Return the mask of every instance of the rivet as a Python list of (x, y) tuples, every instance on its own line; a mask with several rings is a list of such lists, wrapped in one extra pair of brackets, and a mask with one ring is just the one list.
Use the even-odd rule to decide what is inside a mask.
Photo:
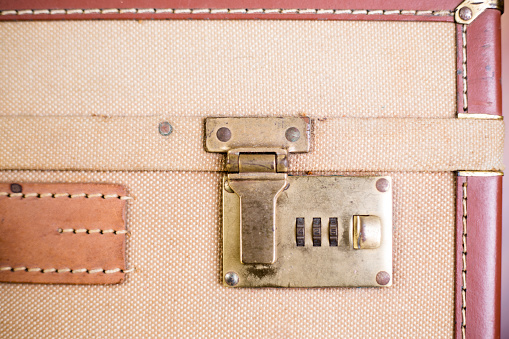
[(224, 277), (226, 284), (230, 286), (234, 286), (238, 284), (239, 282), (239, 277), (237, 273), (233, 272), (227, 272)]
[(225, 127), (220, 127), (222, 128), (219, 128), (216, 134), (218, 139), (222, 142), (226, 142), (230, 140), (231, 138), (231, 130)]
[(10, 188), (12, 193), (22, 193), (22, 186), (19, 184), (14, 184), (16, 183), (12, 184), (11, 183)]
[(382, 179), (378, 179), (376, 183), (376, 187), (379, 192), (387, 192), (390, 186), (390, 184), (388, 180), (384, 178), (380, 178)]
[(293, 127), (291, 127), (287, 129), (285, 135), (286, 139), (291, 142), (296, 142), (300, 137), (300, 132), (297, 128)]
[(390, 274), (384, 271), (379, 271), (376, 276), (376, 280), (379, 285), (387, 285), (390, 281)]
[(166, 122), (161, 122), (159, 125), (159, 133), (164, 136), (170, 135), (173, 131), (173, 129), (172, 125), (168, 122), (164, 121)]
[(459, 11), (459, 16), (462, 20), (467, 21), (471, 19), (472, 17), (472, 11), (469, 7), (465, 6), (466, 7), (462, 7)]

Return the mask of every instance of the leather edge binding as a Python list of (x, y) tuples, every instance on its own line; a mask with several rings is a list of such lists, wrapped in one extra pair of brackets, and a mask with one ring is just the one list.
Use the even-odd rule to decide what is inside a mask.
[(468, 93), (467, 92), (468, 104), (465, 113), (470, 112), (480, 114), (502, 115), (501, 61), (501, 11), (492, 9), (486, 11), (467, 27), (466, 31), (467, 73), (466, 77)]
[(113, 0), (105, 1), (89, 1), (85, 3), (74, 0), (53, 0), (42, 3), (38, 1), (28, 0), (5, 0), (0, 6), (0, 20), (43, 20), (124, 19), (233, 19), (259, 19), (350, 20), (442, 21), (454, 22), (454, 12), (459, 0), (430, 1), (422, 2), (398, 0), (360, 2), (351, 0), (342, 1), (336, 0), (293, 0), (277, 3), (265, 0), (217, 0), (213, 2), (202, 0), (188, 1), (184, 4), (177, 0), (164, 1), (160, 0), (146, 1), (137, 0), (117, 1)]
[(456, 261), (455, 321), (455, 338), (473, 337), (496, 338), (500, 336), (500, 302), (501, 280), (501, 223), (502, 176), (457, 176), (457, 216)]

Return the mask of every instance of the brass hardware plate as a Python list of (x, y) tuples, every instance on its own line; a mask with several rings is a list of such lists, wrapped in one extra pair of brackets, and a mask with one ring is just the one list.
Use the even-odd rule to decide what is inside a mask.
[[(227, 184), (228, 177), (223, 178), (222, 202), (223, 208), (223, 275), (235, 273), (239, 277), (234, 287), (359, 287), (363, 286), (384, 287), (392, 285), (392, 185), (390, 177), (288, 176), (286, 180), (289, 185), (277, 197), (275, 207), (274, 263), (268, 264), (242, 264), (241, 253), (241, 212), (239, 196), (231, 191)], [(354, 216), (360, 216), (370, 231), (366, 242), (371, 248), (354, 249)], [(389, 283), (382, 285), (376, 282), (379, 274), (390, 277)], [(379, 221), (379, 235), (375, 226)]]
[(234, 287), (331, 287), (390, 286), (392, 282), (392, 186), (390, 177), (288, 176), (288, 154), (294, 152), (309, 152), (310, 123), (308, 118), (208, 118), (205, 125), (205, 145), (208, 152), (227, 152), (226, 169), (227, 173), (223, 180), (223, 269), (225, 286)]
[(285, 149), (288, 153), (303, 152), (309, 152), (309, 138), (310, 124), (308, 118), (281, 117), (275, 118), (207, 118), (205, 128), (205, 144), (207, 152), (226, 152), (233, 149), (260, 148)]
[(471, 177), (469, 176), (476, 177), (485, 177), (500, 176), (504, 176), (504, 172), (498, 171), (458, 171), (457, 174), (458, 176), (467, 177)]
[(309, 118), (207, 118), (205, 128), (206, 132), (205, 141), (207, 152), (227, 152), (228, 189), (236, 193), (239, 199), (240, 259), (244, 264), (272, 264), (276, 259), (275, 230), (275, 203), (279, 195), (287, 185), (287, 174), (288, 166), (287, 157), (289, 152), (307, 152), (309, 148)]
[(470, 24), (480, 15), (487, 9), (497, 9), (503, 12), (504, 8), (504, 0), (485, 0), (481, 1), (477, 0), (464, 0), (461, 4), (456, 7), (455, 14), (455, 21), (460, 24)]

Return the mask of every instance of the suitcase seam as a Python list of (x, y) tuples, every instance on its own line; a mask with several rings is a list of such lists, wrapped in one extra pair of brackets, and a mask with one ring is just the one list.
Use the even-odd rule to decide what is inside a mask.
[(467, 307), (466, 302), (467, 284), (466, 286), (467, 278), (466, 280), (467, 270), (467, 187), (468, 187), (466, 180), (462, 185), (462, 209), (463, 213), (462, 218), (462, 224), (463, 228), (462, 233), (462, 292), (461, 290), (462, 298), (462, 304), (461, 309), (462, 317), (461, 328), (462, 338), (466, 338), (466, 309)]
[(273, 8), (234, 9), (226, 8), (222, 9), (210, 8), (200, 8), (196, 9), (188, 8), (164, 8), (160, 9), (152, 8), (115, 8), (103, 9), (96, 8), (92, 9), (38, 9), (8, 10), (0, 11), (0, 15), (42, 15), (47, 14), (51, 15), (100, 14), (145, 14), (149, 13), (158, 14), (251, 14), (298, 14), (307, 15), (312, 14), (325, 15), (330, 14), (345, 15), (393, 15), (428, 16), (453, 16), (455, 11), (447, 10), (380, 10), (320, 9), (295, 9)]

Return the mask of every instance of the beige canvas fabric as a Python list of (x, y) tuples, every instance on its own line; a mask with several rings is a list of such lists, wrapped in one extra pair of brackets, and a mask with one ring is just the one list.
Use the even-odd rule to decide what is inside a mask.
[(149, 21), (0, 22), (0, 114), (49, 115), (164, 115), (173, 116), (306, 115), (321, 117), (454, 117), (456, 106), (456, 82), (455, 25), (450, 23), (411, 22), (299, 21)]
[(391, 338), (402, 337), (451, 338), (453, 333), (454, 285), (455, 179), (452, 173), (384, 173), (392, 176), (394, 197), (393, 256), (394, 267), (393, 286), (389, 288), (253, 289), (229, 289), (221, 285), (220, 211), (218, 207), (220, 175), (216, 173), (168, 172), (15, 172), (5, 171), (0, 173), (0, 181), (95, 182), (125, 184), (134, 200), (129, 201), (127, 226), (132, 235), (128, 240), (128, 267), (136, 267), (137, 272), (129, 274), (125, 284), (105, 286), (85, 286), (0, 284), (0, 314), (2, 333), (4, 337), (71, 338), (80, 337), (117, 338), (121, 337), (136, 338), (161, 337), (188, 338), (269, 338), (380, 337)]
[[(204, 119), (182, 117), (0, 117), (0, 154), (0, 169), (97, 170), (165, 170), (220, 171), (224, 169), (222, 162), (224, 155), (207, 153), (204, 147)], [(388, 119), (334, 118), (330, 119), (316, 119), (312, 120), (311, 149), (310, 153), (290, 155), (289, 171), (345, 171), (362, 169), (366, 171), (452, 171), (461, 169), (478, 170), (491, 170), (503, 168), (503, 145), (504, 125), (501, 120), (435, 119), (392, 118)], [(168, 136), (163, 136), (157, 131), (161, 121), (170, 121), (174, 131)]]
[[(90, 21), (82, 22), (0, 22), (0, 116), (95, 116), (106, 121), (109, 116), (181, 117), (187, 123), (210, 116), (308, 116), (314, 118), (436, 118), (453, 121), (456, 109), (456, 62), (455, 25), (451, 23), (322, 21)], [(203, 170), (219, 170), (221, 155), (205, 155), (199, 145), (203, 126), (194, 125), (186, 138), (177, 134), (182, 157), (166, 159), (166, 150), (155, 154), (149, 146), (144, 153), (157, 169), (187, 169), (193, 171), (108, 171), (108, 163), (97, 161), (93, 171), (0, 171), (1, 182), (96, 182), (124, 184), (133, 198), (128, 207), (128, 267), (137, 267), (124, 284), (113, 286), (85, 286), (0, 284), (0, 327), (4, 337), (99, 337), (251, 338), (292, 337), (452, 337), (454, 321), (454, 271), (455, 181), (452, 172), (377, 173), (391, 175), (394, 185), (394, 270), (392, 288), (269, 289), (230, 289), (222, 287), (219, 191), (220, 174)], [(29, 153), (38, 150), (39, 163), (24, 163), (18, 150), (2, 155), (2, 160), (32, 168), (45, 165), (79, 168), (79, 159), (97, 160), (116, 143), (122, 150), (129, 138), (120, 128), (103, 140), (92, 135), (75, 146), (88, 151), (72, 154), (71, 161), (54, 150), (71, 141), (57, 132), (57, 148), (48, 142), (41, 147), (37, 126), (20, 127), (33, 133), (26, 144)], [(348, 157), (339, 151), (322, 163), (314, 156), (328, 146), (327, 140), (343, 130), (321, 121), (314, 131), (322, 142), (313, 145), (314, 154), (291, 159), (295, 170), (311, 167), (327, 170), (319, 174), (338, 174), (341, 164), (334, 160)], [(161, 137), (153, 124), (149, 132), (132, 126), (131, 132), (151, 142)], [(186, 149), (202, 152), (201, 163), (184, 154)], [(141, 162), (139, 158), (119, 157), (116, 162)], [(1, 146), (14, 142), (0, 134)], [(400, 153), (393, 159), (405, 159)]]

